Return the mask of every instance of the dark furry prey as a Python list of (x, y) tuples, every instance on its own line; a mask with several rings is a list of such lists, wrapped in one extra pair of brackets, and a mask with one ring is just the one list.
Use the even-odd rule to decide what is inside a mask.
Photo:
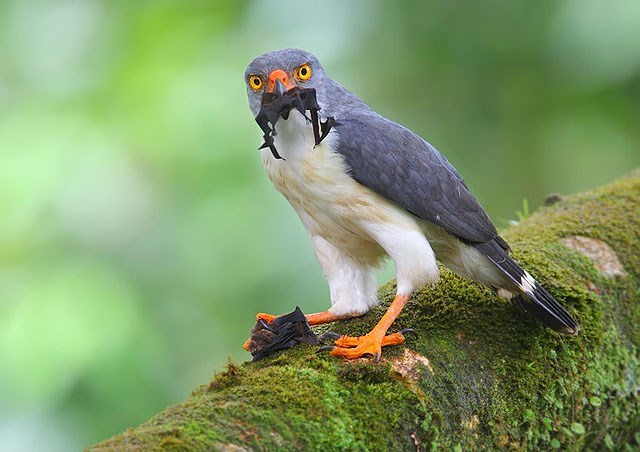
[(320, 342), (315, 333), (311, 330), (304, 314), (298, 306), (294, 311), (290, 313), (276, 318), (269, 324), (263, 320), (258, 320), (251, 333), (250, 339), (249, 350), (253, 357), (253, 361), (257, 361), (266, 357), (278, 351), (292, 347), (302, 343), (306, 343), (315, 345)]

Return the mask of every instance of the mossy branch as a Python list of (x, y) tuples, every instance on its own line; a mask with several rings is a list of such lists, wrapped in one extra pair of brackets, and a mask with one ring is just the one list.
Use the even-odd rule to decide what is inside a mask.
[[(640, 170), (630, 176), (590, 192), (561, 198), (503, 233), (517, 258), (577, 319), (582, 329), (578, 338), (562, 336), (544, 328), (479, 285), (464, 281), (445, 269), (437, 286), (418, 292), (393, 327), (399, 329), (413, 326), (420, 335), (403, 346), (385, 349), (379, 365), (367, 359), (345, 362), (324, 354), (316, 355), (313, 347), (297, 347), (256, 363), (229, 364), (227, 370), (215, 375), (213, 381), (195, 390), (187, 400), (167, 409), (140, 426), (96, 445), (90, 450), (245, 450), (297, 449), (328, 450), (428, 450), (440, 445), (448, 450), (474, 450), (480, 448), (546, 449), (611, 448), (639, 445), (640, 417), (638, 394), (640, 387), (640, 302)], [(366, 333), (385, 310), (385, 303), (364, 317), (334, 325), (333, 330), (354, 335)], [(387, 304), (395, 291), (391, 283), (380, 290)]]

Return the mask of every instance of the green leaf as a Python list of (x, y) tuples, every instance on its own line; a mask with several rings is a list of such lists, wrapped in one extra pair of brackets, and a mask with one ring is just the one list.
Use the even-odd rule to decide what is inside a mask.
[(529, 421), (533, 420), (535, 416), (534, 412), (530, 409), (526, 409), (524, 413), (524, 420), (528, 422)]
[(615, 445), (610, 435), (608, 433), (604, 438), (604, 444), (607, 449), (613, 450), (615, 446)]
[(559, 440), (555, 438), (553, 438), (550, 443), (551, 447), (554, 449), (559, 449), (561, 446), (561, 444)]
[(566, 427), (562, 427), (561, 426), (560, 431), (569, 437), (573, 437), (573, 432), (567, 428)]
[(601, 406), (602, 402), (600, 398), (595, 396), (593, 396), (589, 398), (589, 402), (591, 406), (597, 407)]
[(579, 423), (575, 422), (571, 424), (571, 430), (575, 433), (579, 435), (581, 435), (585, 433), (585, 429), (583, 425)]

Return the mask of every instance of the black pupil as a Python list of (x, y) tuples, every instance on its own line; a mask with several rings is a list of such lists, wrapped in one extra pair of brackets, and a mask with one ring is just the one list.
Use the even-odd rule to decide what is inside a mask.
[(254, 84), (254, 85), (258, 86), (260, 84), (260, 80), (258, 78), (254, 78), (253, 82)]
[(300, 73), (302, 77), (303, 75), (303, 77), (307, 75), (307, 69), (308, 68), (304, 67), (302, 69), (301, 67)]

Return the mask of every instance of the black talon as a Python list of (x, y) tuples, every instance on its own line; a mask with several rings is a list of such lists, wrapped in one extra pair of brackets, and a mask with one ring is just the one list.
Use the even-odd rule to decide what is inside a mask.
[(380, 353), (376, 353), (374, 356), (374, 359), (377, 364), (380, 361), (381, 355)]
[(323, 346), (317, 349), (315, 353), (319, 353), (327, 351), (329, 352), (333, 351), (336, 347), (332, 345), (327, 345), (329, 346)]
[(404, 336), (406, 336), (408, 334), (413, 335), (417, 337), (418, 335), (418, 333), (412, 328), (406, 328), (400, 331), (400, 333)]
[(324, 333), (318, 338), (322, 341), (326, 340), (327, 339), (332, 340), (336, 340), (340, 338), (341, 336), (340, 334), (330, 331), (328, 331)]
[(277, 333), (276, 332), (264, 319), (259, 319), (258, 321), (263, 328), (273, 333)]

